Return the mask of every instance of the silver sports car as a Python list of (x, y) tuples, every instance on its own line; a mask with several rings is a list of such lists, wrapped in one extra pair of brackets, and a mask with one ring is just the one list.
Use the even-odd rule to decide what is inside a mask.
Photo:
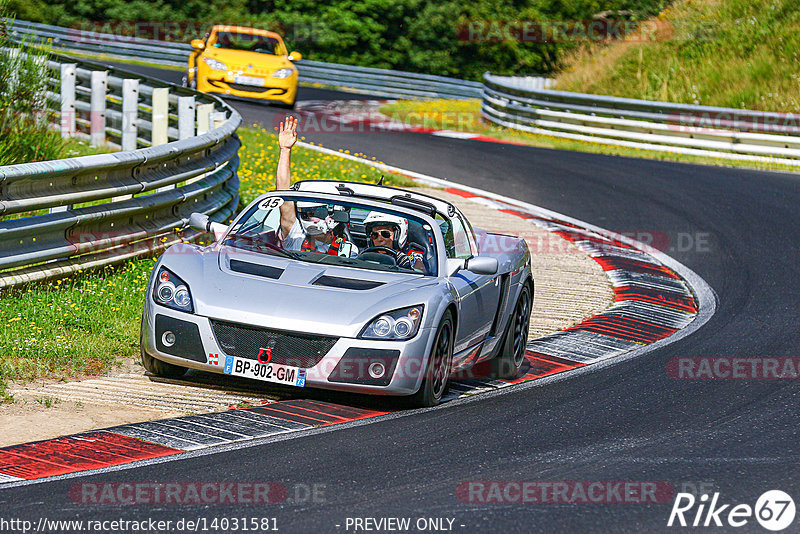
[(291, 191), (274, 191), (258, 197), (228, 226), (209, 221), (207, 215), (192, 214), (191, 227), (216, 236), (212, 245), (179, 244), (170, 248), (159, 258), (149, 281), (142, 323), (141, 348), (144, 367), (154, 375), (178, 377), (191, 368), (286, 385), (408, 397), (417, 406), (433, 406), (440, 402), (451, 374), (469, 369), (482, 360), (493, 377), (512, 378), (523, 363), (534, 287), (530, 255), (524, 239), (476, 231), (454, 205), (434, 197), (384, 186), (330, 181), (296, 182)]

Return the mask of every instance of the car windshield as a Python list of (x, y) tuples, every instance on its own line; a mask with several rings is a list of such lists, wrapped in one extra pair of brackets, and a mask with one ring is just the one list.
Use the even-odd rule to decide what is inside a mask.
[(216, 42), (213, 47), (225, 49), (241, 50), (274, 55), (279, 55), (279, 43), (277, 39), (263, 35), (225, 31), (219, 31), (216, 36)]
[[(356, 202), (332, 201), (311, 196), (299, 198), (275, 195), (266, 197), (251, 207), (233, 225), (223, 244), (229, 246), (269, 255), (289, 257), (300, 261), (381, 271), (423, 274), (433, 276), (437, 274), (437, 253), (433, 230), (430, 225), (420, 218), (392, 210), (390, 206), (377, 208), (361, 205)], [(281, 231), (281, 208), (285, 204), (293, 216), (284, 220), (285, 232)]]

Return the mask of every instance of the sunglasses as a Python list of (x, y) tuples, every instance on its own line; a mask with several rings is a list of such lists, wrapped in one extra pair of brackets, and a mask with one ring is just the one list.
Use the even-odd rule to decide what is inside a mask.
[(373, 231), (370, 233), (370, 237), (374, 239), (380, 236), (381, 237), (388, 239), (393, 237), (393, 233), (391, 231), (387, 230), (382, 230), (378, 231)]

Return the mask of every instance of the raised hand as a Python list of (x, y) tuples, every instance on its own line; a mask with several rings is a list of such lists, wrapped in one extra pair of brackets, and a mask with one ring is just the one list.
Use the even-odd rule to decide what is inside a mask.
[(290, 149), (297, 142), (297, 134), (296, 130), (297, 124), (297, 119), (291, 116), (287, 116), (284, 121), (281, 122), (279, 128), (278, 142), (281, 149)]

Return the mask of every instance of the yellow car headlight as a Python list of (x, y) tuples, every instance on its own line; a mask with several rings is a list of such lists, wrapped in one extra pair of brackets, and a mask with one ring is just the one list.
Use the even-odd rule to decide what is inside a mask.
[(272, 77), (283, 79), (287, 78), (292, 75), (294, 69), (288, 68), (277, 69), (273, 74)]
[(228, 70), (228, 67), (222, 62), (218, 60), (212, 58), (204, 57), (203, 60), (211, 69), (223, 71)]

